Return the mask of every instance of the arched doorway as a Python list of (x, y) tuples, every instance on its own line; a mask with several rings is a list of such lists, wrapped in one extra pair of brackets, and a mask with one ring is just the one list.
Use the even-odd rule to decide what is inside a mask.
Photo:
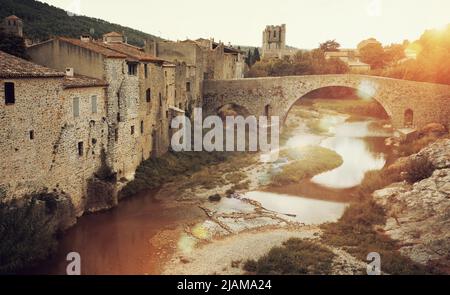
[(404, 113), (404, 127), (409, 128), (413, 128), (414, 126), (414, 113), (412, 109), (407, 109)]
[(222, 106), (217, 109), (217, 114), (224, 120), (228, 117), (232, 117), (241, 116), (246, 117), (250, 115), (250, 113), (245, 107), (232, 103), (231, 104), (227, 104)]

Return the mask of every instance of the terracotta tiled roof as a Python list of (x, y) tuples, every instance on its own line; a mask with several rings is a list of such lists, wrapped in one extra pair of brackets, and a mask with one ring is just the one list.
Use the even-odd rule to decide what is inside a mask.
[(45, 77), (63, 77), (65, 74), (56, 70), (44, 67), (22, 59), (0, 51), (0, 78), (21, 78), (36, 77), (40, 78)]
[(6, 18), (6, 19), (11, 20), (20, 20), (20, 18), (14, 15), (12, 15), (7, 17)]
[(72, 77), (70, 76), (65, 76), (63, 84), (64, 88), (73, 88), (92, 87), (105, 87), (109, 84), (102, 80), (90, 77), (80, 75), (76, 75)]
[(99, 43), (95, 42), (90, 42), (82, 41), (78, 39), (67, 38), (63, 37), (58, 37), (59, 40), (65, 42), (69, 43), (73, 45), (81, 47), (97, 53), (109, 58), (126, 58), (127, 56), (118, 52), (99, 45)]
[(96, 42), (95, 43), (104, 48), (127, 55), (128, 58), (132, 60), (148, 62), (162, 63), (165, 61), (164, 60), (154, 56), (150, 54), (145, 53), (141, 48), (133, 46), (129, 44), (125, 43), (112, 43)]
[(102, 36), (109, 37), (122, 37), (123, 35), (119, 33), (115, 32), (110, 32), (105, 34)]

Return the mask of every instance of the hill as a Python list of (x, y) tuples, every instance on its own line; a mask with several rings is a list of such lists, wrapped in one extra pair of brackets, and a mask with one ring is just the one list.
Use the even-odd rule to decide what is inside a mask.
[(69, 16), (67, 12), (62, 9), (40, 2), (32, 0), (0, 0), (0, 18), (2, 19), (10, 15), (15, 15), (24, 20), (24, 35), (34, 41), (43, 41), (54, 35), (78, 38), (82, 34), (90, 33), (95, 38), (99, 38), (105, 33), (113, 31), (124, 32), (128, 38), (128, 42), (138, 46), (142, 46), (145, 39), (154, 39), (158, 40), (162, 39), (153, 35), (99, 19), (83, 16)]

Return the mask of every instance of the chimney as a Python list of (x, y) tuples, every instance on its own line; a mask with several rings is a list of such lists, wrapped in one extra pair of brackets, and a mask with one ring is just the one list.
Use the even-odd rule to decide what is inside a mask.
[(74, 68), (66, 68), (65, 72), (67, 77), (73, 77), (74, 75)]
[(81, 35), (80, 40), (83, 42), (89, 42), (93, 39), (92, 38), (90, 35), (86, 34), (87, 35)]

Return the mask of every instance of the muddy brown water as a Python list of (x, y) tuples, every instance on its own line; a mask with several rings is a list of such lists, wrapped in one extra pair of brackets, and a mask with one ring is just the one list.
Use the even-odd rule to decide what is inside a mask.
[[(169, 260), (177, 249), (180, 239), (187, 226), (205, 220), (205, 213), (195, 204), (173, 202), (162, 202), (155, 199), (156, 192), (152, 191), (125, 200), (116, 208), (110, 211), (82, 217), (76, 225), (66, 233), (61, 240), (58, 253), (50, 260), (33, 272), (39, 274), (65, 274), (67, 265), (66, 255), (71, 252), (78, 252), (81, 256), (81, 264), (82, 274), (90, 275), (103, 274), (160, 274), (165, 262)], [(366, 171), (382, 168), (391, 158), (390, 148), (383, 144), (386, 136), (382, 130), (370, 131), (368, 120), (346, 122), (342, 117), (329, 117), (325, 116), (322, 123), (332, 131), (328, 135), (318, 134), (304, 127), (299, 128), (287, 143), (291, 147), (314, 145), (325, 147), (334, 150), (344, 158), (344, 165), (338, 168), (297, 184), (278, 188), (273, 188), (248, 193), (248, 198), (260, 202), (265, 209), (295, 216), (296, 221), (315, 224), (337, 220), (342, 215)]]

